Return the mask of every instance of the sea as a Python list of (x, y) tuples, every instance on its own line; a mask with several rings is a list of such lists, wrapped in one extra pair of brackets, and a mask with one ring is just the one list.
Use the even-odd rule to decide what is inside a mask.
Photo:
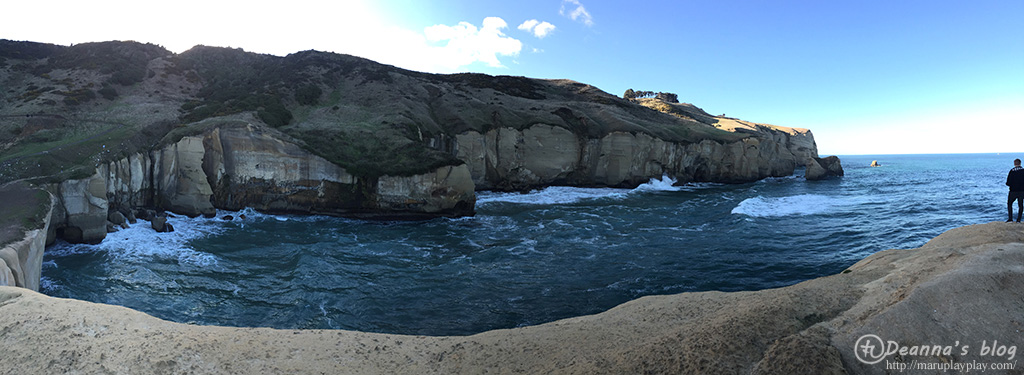
[[(166, 320), (201, 325), (303, 329), (339, 329), (415, 335), (467, 335), (489, 330), (534, 325), (565, 318), (598, 313), (642, 296), (711, 291), (743, 291), (782, 287), (839, 272), (879, 250), (917, 248), (942, 232), (959, 226), (1006, 220), (1006, 174), (1018, 154), (841, 156), (846, 176), (822, 181), (805, 181), (800, 170), (796, 175), (742, 184), (699, 183), (675, 186), (670, 178), (655, 179), (634, 189), (551, 187), (526, 193), (479, 192), (476, 217), (408, 222), (365, 221), (321, 216), (275, 216), (252, 211), (219, 212), (217, 219), (173, 217), (174, 233), (156, 233), (143, 221), (110, 235), (99, 245), (57, 243), (45, 251), (41, 291), (48, 295), (125, 306)], [(874, 159), (882, 166), (869, 167)]]

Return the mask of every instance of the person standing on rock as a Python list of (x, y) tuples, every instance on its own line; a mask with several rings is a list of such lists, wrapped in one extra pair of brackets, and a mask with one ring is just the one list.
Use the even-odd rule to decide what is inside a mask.
[(1018, 205), (1018, 214), (1016, 219), (1017, 223), (1021, 222), (1022, 211), (1024, 211), (1024, 168), (1021, 167), (1021, 159), (1014, 159), (1014, 166), (1009, 172), (1006, 180), (1006, 184), (1009, 188), (1009, 191), (1007, 204), (1009, 217), (1007, 222), (1013, 222), (1013, 202), (1016, 201)]

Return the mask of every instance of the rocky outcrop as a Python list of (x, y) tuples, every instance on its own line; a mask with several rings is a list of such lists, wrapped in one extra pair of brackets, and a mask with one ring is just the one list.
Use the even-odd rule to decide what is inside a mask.
[(767, 177), (791, 175), (802, 160), (817, 155), (812, 134), (805, 130), (791, 132), (766, 129), (751, 133), (748, 137), (732, 142), (705, 140), (695, 143), (665, 141), (644, 133), (613, 132), (597, 138), (575, 133), (563, 127), (541, 124), (536, 124), (522, 130), (499, 128), (483, 133), (470, 131), (457, 135), (457, 156), (467, 164), (478, 189), (520, 190), (549, 185), (610, 186), (631, 187), (666, 174), (680, 181), (749, 182)]
[(205, 178), (214, 187), (213, 202), (217, 207), (233, 210), (249, 207), (268, 212), (287, 213), (323, 214), (375, 218), (394, 218), (424, 216), (463, 216), (472, 214), (475, 200), (474, 188), (465, 165), (441, 167), (431, 172), (410, 176), (383, 176), (375, 178), (358, 177), (322, 158), (311, 154), (300, 147), (251, 126), (214, 129), (202, 138), (206, 151), (203, 167)]
[(474, 187), (467, 165), (444, 166), (427, 173), (409, 176), (387, 176), (364, 178), (353, 176), (344, 169), (286, 140), (286, 136), (252, 125), (232, 125), (213, 128), (203, 134), (187, 136), (162, 148), (99, 166), (94, 175), (84, 179), (69, 180), (48, 186), (58, 198), (58, 207), (50, 237), (59, 236), (71, 242), (100, 242), (106, 235), (111, 212), (131, 213), (133, 208), (150, 206), (190, 216), (213, 216), (217, 209), (239, 210), (248, 207), (271, 213), (319, 214), (369, 218), (411, 218), (473, 215), (475, 202)]
[(805, 176), (806, 180), (820, 180), (832, 177), (840, 177), (844, 175), (840, 160), (837, 156), (830, 156), (825, 158), (819, 158), (815, 157), (807, 159), (806, 165)]
[[(32, 207), (30, 211), (42, 209), (41, 222), (35, 223), (37, 227), (25, 229), (22, 223), (34, 221), (32, 213), (4, 207), (3, 215), (15, 215), (12, 219), (15, 228), (4, 228), (13, 230), (0, 230), (0, 243), (7, 243), (0, 247), (0, 286), (16, 286), (37, 291), (39, 289), (43, 254), (55, 202), (55, 198), (49, 194), (45, 194), (44, 202), (30, 202), (30, 204), (39, 204), (43, 207)], [(3, 199), (14, 199), (6, 190), (13, 189), (22, 189), (31, 193), (39, 191), (23, 187), (5, 187), (4, 192), (0, 193)], [(21, 231), (20, 235), (13, 233)], [(10, 236), (16, 238), (3, 238)]]
[(204, 145), (203, 137), (191, 136), (184, 137), (179, 141), (166, 147), (152, 155), (155, 167), (153, 178), (156, 182), (155, 190), (157, 197), (158, 206), (171, 211), (193, 217), (201, 215), (211, 217), (217, 212), (210, 198), (214, 193), (204, 171), (204, 165), (207, 151)]
[(101, 170), (89, 178), (65, 181), (57, 185), (53, 195), (58, 197), (59, 202), (58, 209), (59, 213), (53, 223), (59, 236), (70, 242), (81, 243), (97, 243), (106, 237), (106, 227), (109, 204), (107, 197), (107, 183), (101, 166)]
[[(706, 292), (644, 297), (595, 315), (573, 318), (536, 326), (486, 332), (466, 337), (423, 337), (339, 331), (215, 327), (170, 323), (122, 307), (49, 297), (23, 289), (0, 287), (0, 344), (4, 349), (5, 367), (12, 373), (165, 373), (196, 372), (214, 374), (249, 373), (551, 373), (577, 374), (666, 373), (765, 374), (881, 374), (894, 371), (886, 366), (922, 364), (1012, 363), (1019, 360), (1019, 313), (1024, 306), (1024, 233), (1013, 223), (991, 223), (950, 230), (916, 250), (888, 250), (869, 256), (841, 273), (782, 288), (750, 292)], [(865, 358), (855, 346), (867, 334), (904, 347), (906, 352)], [(1004, 347), (1000, 354), (982, 351), (997, 344)], [(950, 347), (949, 351), (932, 354), (931, 346)], [(930, 346), (928, 355), (913, 348), (922, 345)]]

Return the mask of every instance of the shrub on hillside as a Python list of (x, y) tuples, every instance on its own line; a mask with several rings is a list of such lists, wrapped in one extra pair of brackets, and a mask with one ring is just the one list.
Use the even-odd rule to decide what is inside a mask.
[(108, 100), (112, 100), (119, 96), (118, 91), (112, 87), (108, 85), (104, 85), (98, 92), (102, 97)]
[(298, 103), (304, 105), (314, 105), (318, 103), (321, 95), (322, 95), (322, 91), (319, 86), (312, 84), (308, 84), (300, 87), (295, 91), (295, 98)]
[(282, 104), (278, 101), (274, 101), (266, 104), (257, 111), (257, 116), (263, 121), (269, 125), (275, 127), (279, 127), (284, 126), (290, 123), (293, 117), (290, 111)]
[(91, 90), (83, 88), (84, 89), (80, 89), (69, 91), (59, 91), (55, 93), (64, 96), (63, 102), (68, 105), (77, 105), (85, 103), (90, 101), (96, 98), (95, 92)]

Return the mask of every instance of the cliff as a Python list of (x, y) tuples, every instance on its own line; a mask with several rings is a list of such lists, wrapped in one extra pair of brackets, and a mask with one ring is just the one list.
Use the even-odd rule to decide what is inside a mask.
[(137, 207), (153, 207), (191, 216), (213, 216), (217, 209), (239, 210), (248, 207), (271, 213), (319, 214), (367, 218), (399, 218), (471, 215), (475, 198), (473, 185), (466, 165), (444, 166), (424, 174), (409, 176), (384, 176), (372, 178), (354, 176), (339, 166), (306, 151), (276, 131), (241, 122), (216, 123), (203, 133), (165, 139), (163, 147), (99, 165), (92, 176), (49, 184), (47, 188), (58, 198), (52, 234), (73, 242), (99, 242), (107, 235), (110, 215), (117, 212), (129, 218)]
[[(76, 372), (153, 373), (199, 372), (204, 373), (573, 373), (860, 374), (898, 373), (892, 366), (949, 366), (985, 363), (1015, 364), (1019, 339), (1019, 313), (1024, 307), (1024, 234), (1016, 223), (989, 223), (950, 230), (917, 249), (883, 251), (870, 256), (841, 273), (782, 288), (750, 292), (706, 292), (644, 297), (596, 315), (573, 318), (537, 326), (493, 331), (465, 337), (431, 337), (376, 334), (344, 331), (314, 331), (194, 326), (163, 321), (127, 308), (47, 297), (21, 288), (0, 287), (0, 343), (5, 349), (0, 373)], [(867, 357), (859, 350), (864, 335), (876, 335), (895, 350), (892, 354)]]
[(717, 125), (702, 117), (667, 114), (579, 82), (476, 74), (435, 75), (409, 71), (346, 55), (306, 51), (283, 57), (254, 54), (235, 49), (198, 46), (181, 54), (173, 54), (157, 46), (131, 42), (86, 43), (70, 47), (0, 40), (0, 82), (7, 90), (0, 92), (0, 181), (45, 176), (51, 180), (79, 179), (94, 173), (98, 165), (154, 150), (161, 139), (172, 133), (199, 133), (207, 120), (244, 121), (260, 129), (276, 129), (275, 136), (343, 168), (349, 174), (369, 181), (382, 176), (402, 177), (435, 173), (439, 168), (467, 164), (478, 189), (522, 190), (551, 184), (633, 186), (667, 173), (680, 181), (744, 182), (788, 174), (818, 154), (810, 131), (758, 125), (753, 131)]
[(0, 186), (0, 212), (4, 213), (0, 219), (0, 286), (15, 286), (35, 290), (39, 290), (43, 252), (55, 204), (54, 198), (44, 190), (32, 188), (22, 183), (13, 183)]
[(0, 182), (23, 180), (48, 189), (58, 198), (50, 233), (76, 243), (101, 241), (120, 216), (129, 217), (139, 207), (162, 209), (188, 215), (212, 215), (216, 208), (235, 210), (248, 207), (275, 213), (325, 214), (365, 218), (420, 218), (473, 215), (475, 189), (524, 190), (551, 185), (632, 187), (665, 174), (679, 181), (748, 182), (767, 177), (791, 175), (799, 165), (815, 171), (817, 151), (812, 132), (710, 116), (693, 105), (622, 99), (579, 82), (476, 74), (437, 75), (413, 72), (346, 55), (306, 51), (283, 57), (254, 54), (235, 49), (198, 46), (178, 55), (157, 46), (132, 42), (87, 43), (70, 47), (0, 40), (0, 122)]

